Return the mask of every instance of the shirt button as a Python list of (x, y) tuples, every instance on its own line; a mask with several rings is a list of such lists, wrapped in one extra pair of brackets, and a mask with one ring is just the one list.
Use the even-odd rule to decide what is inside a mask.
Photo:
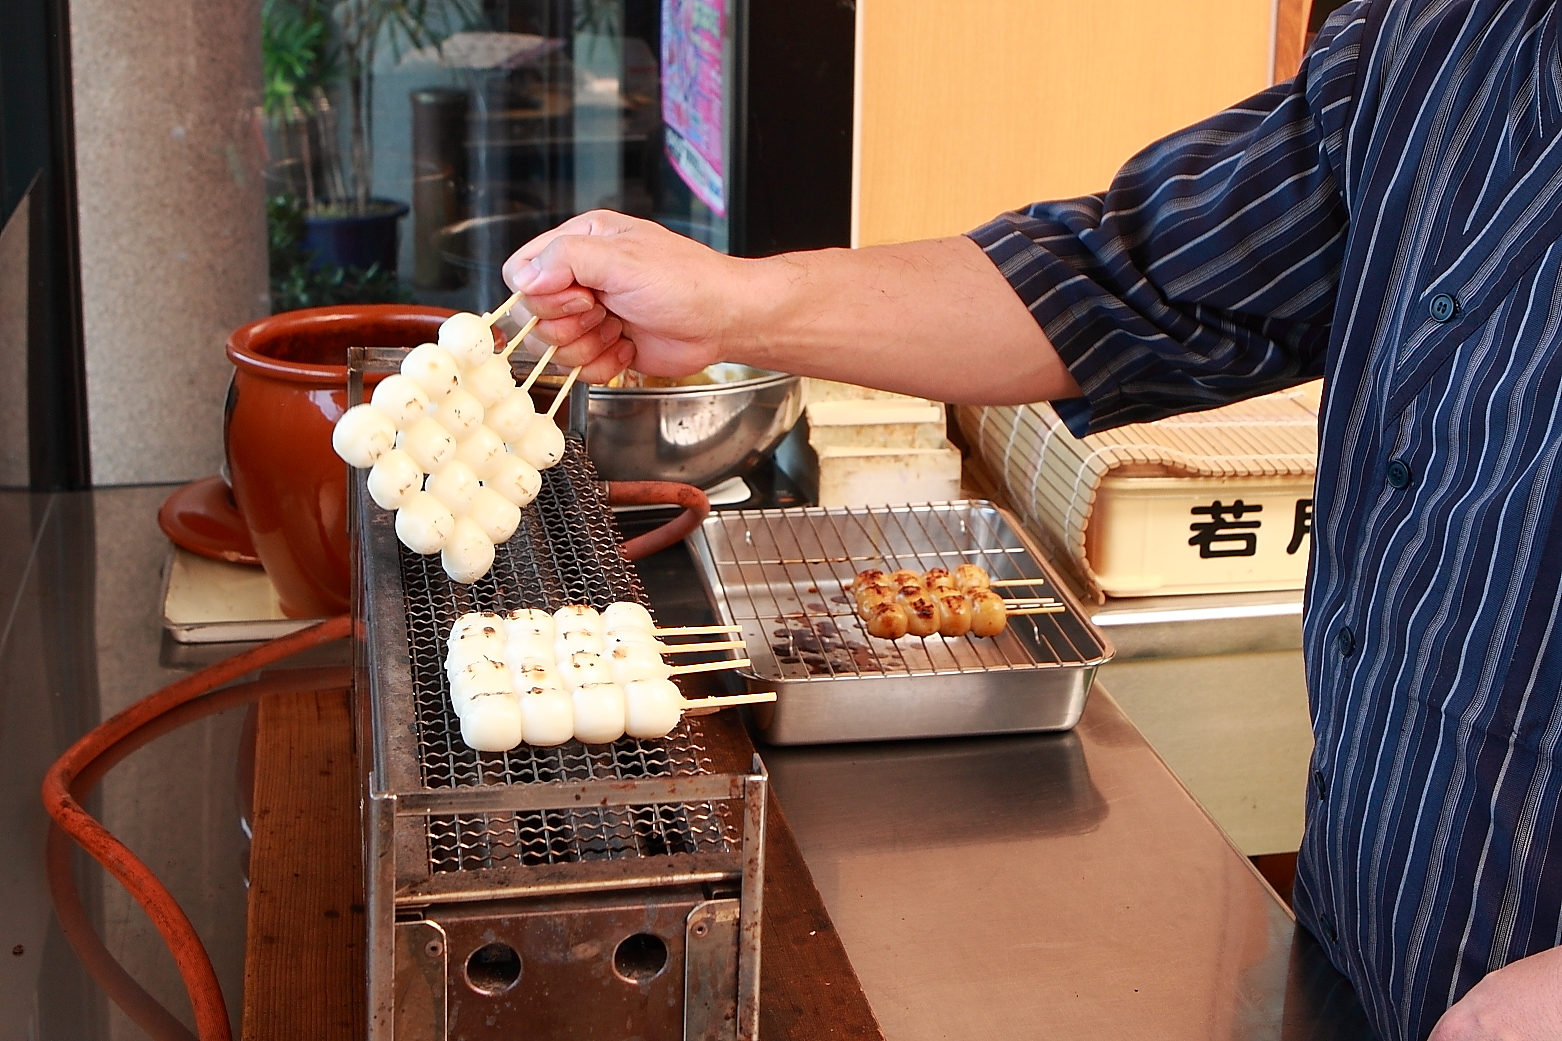
[(1337, 633), (1336, 640), (1337, 649), (1340, 655), (1347, 658), (1353, 655), (1356, 645), (1354, 635), (1349, 626), (1342, 626)]
[(1386, 475), (1387, 482), (1390, 487), (1397, 490), (1408, 488), (1412, 481), (1412, 473), (1410, 467), (1400, 459), (1394, 459), (1388, 463)]
[(1431, 299), (1429, 308), (1431, 316), (1437, 323), (1445, 323), (1454, 317), (1457, 312), (1457, 302), (1454, 297), (1446, 293), (1439, 293)]
[(1338, 935), (1334, 925), (1330, 918), (1325, 916), (1321, 918), (1320, 923), (1325, 939), (1332, 944), (1337, 943), (1338, 939)]
[(1327, 799), (1328, 790), (1326, 778), (1321, 769), (1314, 769), (1313, 778), (1317, 797), (1320, 802)]

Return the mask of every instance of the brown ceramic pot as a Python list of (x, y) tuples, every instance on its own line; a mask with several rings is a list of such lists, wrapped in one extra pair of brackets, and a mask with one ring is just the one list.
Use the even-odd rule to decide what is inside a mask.
[(436, 339), (438, 327), (453, 311), (411, 305), (360, 305), (285, 312), (245, 325), (230, 335), (225, 349), (236, 370), (225, 418), (225, 443), (234, 496), (262, 564), (278, 592), (283, 611), (291, 617), (322, 617), (348, 611), (350, 600), (350, 554), (346, 525), (347, 465), (331, 450), (331, 428), (347, 407), (347, 353), (349, 346), (410, 347)]

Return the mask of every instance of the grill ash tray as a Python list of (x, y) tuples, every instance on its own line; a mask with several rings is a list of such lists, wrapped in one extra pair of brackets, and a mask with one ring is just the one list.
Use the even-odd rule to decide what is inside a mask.
[[(1070, 729), (1080, 718), (1096, 668), (1112, 656), (1111, 646), (1007, 512), (989, 502), (976, 500), (905, 506), (725, 511), (711, 516), (689, 541), (710, 602), (724, 624), (740, 625), (752, 666), (744, 674), (755, 688), (776, 690), (776, 703), (753, 706), (754, 719), (762, 736), (773, 744), (804, 744)], [(1009, 597), (1052, 596), (1065, 606), (1061, 613), (1011, 617), (1007, 630), (995, 638), (904, 637), (894, 642), (869, 636), (846, 588), (862, 568), (953, 568), (963, 563), (977, 564), (995, 579), (1039, 579), (1037, 584), (1004, 590)]]

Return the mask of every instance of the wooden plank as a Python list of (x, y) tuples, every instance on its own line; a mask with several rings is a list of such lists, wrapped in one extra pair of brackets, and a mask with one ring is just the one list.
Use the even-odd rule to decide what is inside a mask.
[[(365, 1014), (364, 924), (356, 778), (347, 697), (340, 691), (277, 697), (263, 703), (258, 717), (243, 1032), (244, 1041), (361, 1041)], [(782, 811), (772, 795), (768, 809), (761, 993), (761, 1036), (767, 1041), (882, 1041), (882, 1035)], [(718, 769), (747, 770), (755, 748), (734, 711), (704, 716), (707, 744)]]
[(1277, 82), (1295, 77), (1305, 51), (1312, 4), (1310, 0), (1277, 0), (1274, 77)]
[(347, 693), (343, 690), (278, 696), (261, 702), (256, 730), (255, 775), (242, 1037), (247, 1041), (362, 1041), (366, 1019), (364, 943), (365, 935), (357, 785)]
[(1275, 67), (1275, 0), (1189, 0), (1171, 5), (1130, 0), (858, 0), (853, 190), (853, 245), (870, 245), (964, 232), (1000, 212), (1042, 199), (1066, 198), (1103, 190), (1125, 159), (1155, 140), (1268, 87)]
[[(765, 1041), (882, 1041), (883, 1035), (780, 806), (772, 792), (767, 811), (764, 904), (762, 935), (760, 1038)], [(714, 767), (719, 770), (748, 770), (755, 748), (736, 711), (725, 711), (701, 717)], [(692, 697), (696, 692), (692, 683), (685, 688)], [(715, 687), (698, 693), (716, 693)]]

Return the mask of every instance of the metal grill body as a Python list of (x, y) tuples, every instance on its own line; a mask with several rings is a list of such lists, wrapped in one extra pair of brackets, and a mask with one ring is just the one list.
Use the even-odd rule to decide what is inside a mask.
[[(450, 627), (463, 612), (646, 600), (637, 575), (618, 550), (620, 538), (579, 438), (571, 437), (562, 463), (545, 473), (542, 491), (486, 576), (468, 587), (450, 581), (436, 556), (413, 554), (396, 540), (393, 515), (371, 503), (360, 471), (352, 481), (358, 607), (357, 724), (363, 781), (371, 1041), (514, 1036), (520, 1024), (538, 1041), (602, 1037), (606, 1023), (648, 1039), (747, 1041), (757, 1036), (758, 966), (765, 776), (756, 756), (751, 773), (714, 772), (698, 719), (685, 719), (667, 738), (477, 753), (462, 742), (443, 666)], [(396, 370), (402, 350), (353, 349), (349, 391), (360, 401), (363, 373)]]
[[(907, 506), (724, 511), (708, 518), (694, 541), (694, 555), (711, 600), (725, 623), (740, 625), (755, 682), (779, 693), (775, 704), (755, 706), (754, 717), (765, 738), (775, 744), (821, 743), (1067, 729), (1078, 723), (1096, 668), (1111, 657), (1112, 647), (1007, 512), (983, 500)], [(1032, 579), (1035, 583), (1003, 590), (1012, 597), (1049, 596), (1065, 605), (1061, 613), (1013, 617), (998, 638), (905, 637), (891, 641), (870, 637), (847, 588), (859, 570), (954, 568), (963, 563), (977, 564), (996, 579)]]

